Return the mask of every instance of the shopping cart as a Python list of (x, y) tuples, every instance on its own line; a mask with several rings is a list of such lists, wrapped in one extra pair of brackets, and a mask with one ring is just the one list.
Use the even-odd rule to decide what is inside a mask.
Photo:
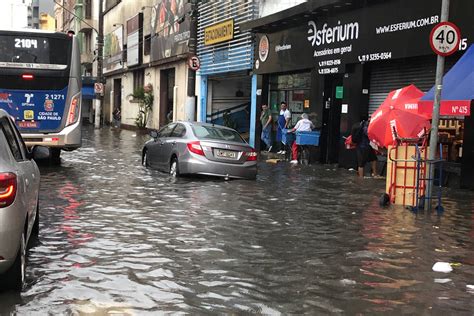
[(309, 164), (310, 152), (310, 146), (319, 146), (320, 131), (296, 131), (296, 143), (299, 147), (299, 159), (300, 163), (305, 165)]

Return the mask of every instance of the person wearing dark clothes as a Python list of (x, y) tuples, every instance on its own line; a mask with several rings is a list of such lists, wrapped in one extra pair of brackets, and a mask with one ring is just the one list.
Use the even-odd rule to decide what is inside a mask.
[(372, 176), (375, 177), (377, 176), (377, 157), (374, 150), (370, 145), (370, 141), (367, 133), (368, 125), (368, 121), (362, 121), (361, 123), (354, 126), (352, 130), (352, 138), (353, 142), (357, 144), (356, 148), (358, 168), (358, 177), (364, 177), (364, 168), (368, 161), (371, 163)]

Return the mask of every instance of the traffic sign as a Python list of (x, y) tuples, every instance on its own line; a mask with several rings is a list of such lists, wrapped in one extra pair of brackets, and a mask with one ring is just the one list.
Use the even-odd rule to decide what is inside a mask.
[(193, 56), (188, 59), (188, 65), (191, 70), (197, 71), (200, 67), (200, 61), (198, 57), (197, 56)]
[(103, 84), (101, 83), (96, 82), (95, 84), (94, 82), (94, 92), (97, 94), (103, 95), (104, 90), (103, 88)]
[(448, 56), (454, 53), (458, 50), (461, 34), (459, 28), (454, 24), (450, 22), (441, 22), (434, 27), (431, 32), (430, 37), (430, 44), (433, 51), (437, 54), (441, 56)]

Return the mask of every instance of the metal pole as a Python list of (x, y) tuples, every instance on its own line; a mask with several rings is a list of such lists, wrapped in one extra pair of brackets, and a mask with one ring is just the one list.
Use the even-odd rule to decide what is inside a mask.
[[(432, 126), (430, 135), (430, 139), (428, 157), (428, 173), (427, 188), (425, 194), (425, 203), (430, 211), (432, 204), (431, 206), (432, 199), (431, 199), (434, 183), (434, 164), (430, 162), (435, 159), (435, 155), (437, 150), (438, 137), (439, 121), (440, 104), (444, 70), (445, 58), (442, 56), (438, 55), (437, 58), (436, 74), (435, 89), (435, 93), (432, 117)], [(449, 10), (450, 0), (442, 0), (441, 18), (441, 22), (447, 21), (449, 16)]]
[[(186, 119), (195, 121), (197, 112), (196, 105), (195, 87), (196, 75), (196, 71), (188, 67), (187, 97), (186, 104)], [(197, 16), (197, 0), (191, 0), (191, 9), (189, 14), (190, 18), (190, 28), (189, 49), (189, 53), (191, 56), (196, 55), (197, 49), (197, 25), (198, 21)]]
[[(97, 81), (100, 83), (105, 84), (105, 81), (103, 77), (103, 55), (104, 37), (103, 33), (104, 29), (103, 25), (104, 20), (103, 9), (103, 1), (99, 0), (99, 15), (98, 26), (97, 49), (98, 53), (97, 60)], [(103, 99), (103, 94), (96, 94), (95, 121), (95, 128), (101, 128), (101, 118)]]

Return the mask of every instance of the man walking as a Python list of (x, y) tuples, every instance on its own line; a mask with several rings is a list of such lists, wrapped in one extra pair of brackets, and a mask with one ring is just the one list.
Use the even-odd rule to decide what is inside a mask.
[[(291, 113), (287, 108), (287, 106), (286, 102), (282, 101), (280, 107), (280, 112), (277, 123), (278, 123), (277, 130), (277, 136), (276, 138), (279, 143), (280, 146), (282, 146), (282, 137), (283, 129), (287, 129), (290, 125)], [(277, 153), (281, 154), (285, 154), (285, 150), (281, 150)]]
[(261, 140), (265, 143), (267, 151), (270, 152), (272, 147), (271, 135), (272, 123), (271, 125), (272, 120), (271, 111), (266, 103), (262, 104), (262, 109), (260, 117), (260, 119), (262, 126)]

